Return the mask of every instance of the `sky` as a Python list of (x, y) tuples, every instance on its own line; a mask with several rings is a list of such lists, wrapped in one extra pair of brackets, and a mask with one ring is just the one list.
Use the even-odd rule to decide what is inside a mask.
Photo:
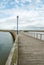
[(19, 29), (29, 29), (31, 27), (44, 27), (44, 0), (0, 0), (0, 29), (16, 29), (17, 25), (17, 16), (19, 16), (18, 23)]

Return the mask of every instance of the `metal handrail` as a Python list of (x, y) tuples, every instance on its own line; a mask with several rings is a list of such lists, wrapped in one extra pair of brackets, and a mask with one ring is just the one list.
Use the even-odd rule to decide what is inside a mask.
[[(38, 33), (30, 33), (30, 34), (34, 34), (33, 38), (34, 36), (35, 38), (35, 34), (37, 39), (38, 39), (38, 35), (40, 35), (40, 40), (42, 40), (42, 35), (44, 35), (44, 34)], [(33, 35), (31, 35), (31, 36), (32, 36)]]
[[(44, 34), (40, 33), (37, 32), (44, 32), (44, 30), (28, 30), (30, 31), (25, 32), (27, 31), (23, 31), (27, 34), (25, 35), (31, 36), (38, 39), (42, 40), (42, 35), (44, 35)], [(40, 38), (38, 37), (40, 34)], [(29, 32), (29, 33), (28, 34), (28, 32)]]

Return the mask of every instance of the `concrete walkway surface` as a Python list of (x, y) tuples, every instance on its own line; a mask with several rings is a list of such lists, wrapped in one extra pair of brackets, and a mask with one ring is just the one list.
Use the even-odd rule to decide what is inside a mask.
[(18, 39), (19, 43), (18, 45), (19, 47), (18, 51), (19, 49), (18, 57), (19, 55), (18, 59), (19, 57), (18, 61), (18, 65), (44, 65), (44, 41), (39, 40), (32, 37), (30, 37), (26, 35), (25, 35), (22, 33), (20, 33), (19, 36), (19, 41)]

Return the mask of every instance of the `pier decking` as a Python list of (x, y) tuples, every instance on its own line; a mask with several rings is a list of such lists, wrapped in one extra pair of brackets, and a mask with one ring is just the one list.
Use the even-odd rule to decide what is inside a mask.
[(18, 46), (19, 49), (18, 54), (18, 65), (44, 65), (44, 41), (42, 41), (38, 39), (36, 39), (32, 37), (28, 36), (25, 34), (25, 35), (22, 33), (19, 34), (19, 38), (18, 41), (19, 39)]
[[(14, 44), (10, 54), (6, 62), (6, 64), (5, 65), (44, 65), (44, 40), (42, 40), (42, 37), (44, 34), (40, 34), (38, 35), (38, 33), (36, 34), (36, 37), (35, 37), (35, 32), (44, 32), (44, 30), (42, 31), (42, 30), (38, 31), (36, 30), (36, 31), (31, 31), (31, 32), (34, 32), (34, 33), (29, 33), (29, 35), (28, 35), (28, 32), (23, 32), (23, 31), (20, 31), (18, 35), (16, 35), (16, 31), (13, 30), (0, 30), (0, 33), (2, 31), (2, 32), (9, 32), (13, 36), (13, 39), (14, 39)], [(40, 36), (40, 38), (38, 39), (38, 36)], [(16, 56), (15, 54), (17, 54)], [(12, 61), (12, 64), (11, 64)], [(29, 31), (30, 32), (30, 31)], [(33, 34), (33, 35), (32, 35)], [(15, 52), (15, 53), (14, 52)], [(16, 53), (17, 52), (17, 53)]]

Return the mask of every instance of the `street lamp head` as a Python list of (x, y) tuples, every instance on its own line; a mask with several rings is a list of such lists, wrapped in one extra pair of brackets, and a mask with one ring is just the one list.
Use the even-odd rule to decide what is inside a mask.
[(16, 17), (19, 18), (19, 16)]

